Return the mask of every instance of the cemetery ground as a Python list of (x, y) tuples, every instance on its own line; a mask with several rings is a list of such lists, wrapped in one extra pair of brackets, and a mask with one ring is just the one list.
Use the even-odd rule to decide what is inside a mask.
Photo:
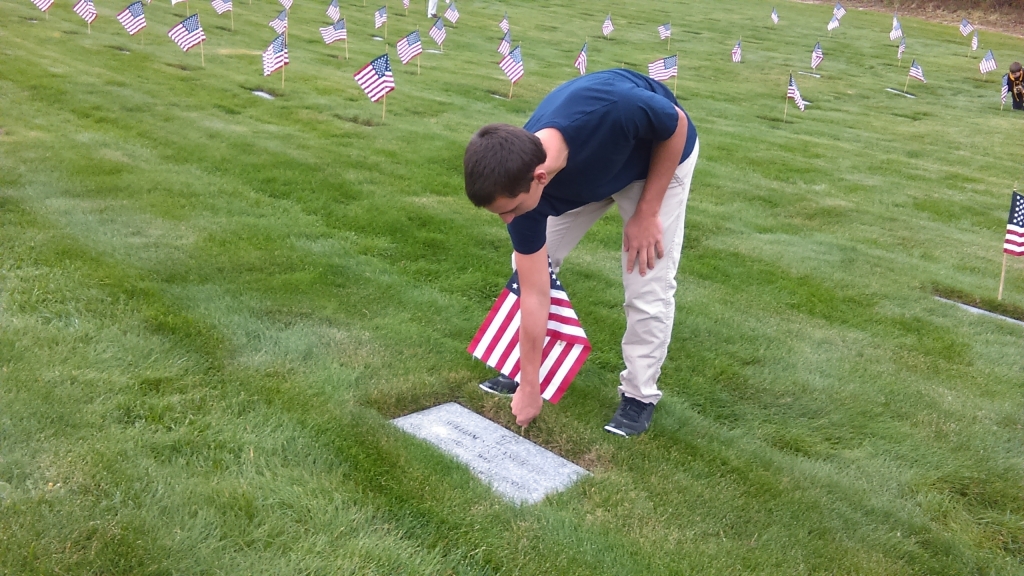
[[(983, 32), (977, 54), (953, 27), (903, 18), (909, 46), (901, 68), (888, 34), (892, 14), (851, 10), (829, 39), (830, 5), (779, 2), (780, 25), (771, 26), (769, 1), (626, 1), (613, 4), (464, 1), (442, 54), (424, 53), (421, 75), (393, 58), (397, 90), (388, 96), (387, 118), (358, 89), (351, 75), (385, 48), (371, 38), (373, 5), (342, 1), (350, 32), (348, 61), (341, 43), (325, 47), (316, 29), (327, 24), (326, 1), (299, 0), (292, 11), (287, 76), (262, 78), (259, 54), (276, 35), (266, 24), (281, 8), (269, 0), (236, 0), (234, 30), (204, 2), (193, 2), (208, 36), (203, 67), (197, 49), (183, 54), (165, 35), (185, 11), (162, 0), (146, 6), (145, 40), (128, 36), (113, 17), (124, 6), (101, 0), (91, 34), (64, 1), (47, 18), (27, 1), (0, 1), (0, 573), (27, 574), (1024, 574), (1024, 517), (1021, 328), (934, 300), (936, 285), (990, 299), (997, 289), (1010, 190), (1022, 176), (1022, 115), (999, 110), (999, 77), (1021, 53), (1021, 39)], [(591, 71), (681, 54), (678, 94), (700, 133), (701, 152), (691, 193), (673, 341), (660, 383), (665, 393), (649, 434), (625, 441), (600, 430), (615, 409), (622, 329), (618, 215), (599, 221), (560, 273), (595, 349), (560, 405), (547, 406), (525, 436), (592, 471), (593, 476), (537, 505), (517, 507), (503, 501), (461, 466), (389, 424), (389, 418), (454, 400), (515, 430), (506, 399), (480, 394), (476, 384), (492, 374), (464, 350), (508, 276), (509, 241), (500, 221), (463, 198), (461, 158), (468, 136), (488, 121), (522, 124), (545, 92), (578, 74), (571, 64), (589, 32)], [(510, 101), (496, 50), (506, 9), (527, 71)], [(826, 54), (820, 78), (796, 75), (808, 111), (782, 113), (788, 73), (808, 69), (811, 49), (819, 38)], [(387, 44), (427, 21), (421, 0), (406, 15), (392, 5)], [(1010, 261), (1004, 303), (1024, 306), (1023, 265)], [(913, 100), (884, 90), (902, 87), (911, 58), (921, 63), (928, 83), (911, 82)], [(991, 47), (1001, 69), (983, 79), (976, 62)], [(608, 40), (598, 37), (608, 9), (617, 27)], [(744, 62), (732, 65), (728, 52), (742, 35)], [(654, 28), (672, 20), (671, 52)]]

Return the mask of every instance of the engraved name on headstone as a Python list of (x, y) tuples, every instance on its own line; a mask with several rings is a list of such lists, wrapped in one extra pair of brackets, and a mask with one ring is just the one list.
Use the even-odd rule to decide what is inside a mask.
[(399, 428), (436, 446), (467, 466), (472, 472), (506, 499), (517, 504), (530, 504), (538, 502), (548, 495), (566, 489), (582, 476), (589, 475), (588, 471), (471, 411), (455, 403), (448, 403), (392, 420)]

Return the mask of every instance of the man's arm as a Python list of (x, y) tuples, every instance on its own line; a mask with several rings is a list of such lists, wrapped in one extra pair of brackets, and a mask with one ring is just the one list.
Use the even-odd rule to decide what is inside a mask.
[(663, 257), (662, 228), (660, 217), (660, 208), (668, 187), (677, 168), (687, 141), (688, 121), (683, 111), (676, 107), (678, 122), (675, 132), (667, 140), (656, 143), (653, 147), (650, 165), (644, 188), (634, 214), (624, 226), (623, 235), (623, 249), (627, 254), (627, 273), (632, 273), (634, 264), (639, 263), (639, 273), (643, 276), (650, 270), (654, 269), (656, 259)]
[(515, 253), (515, 258), (520, 287), (520, 306), (521, 314), (520, 337), (520, 384), (513, 398), (511, 407), (518, 425), (526, 427), (540, 412), (543, 403), (540, 393), (539, 371), (541, 362), (543, 344), (547, 329), (547, 320), (550, 309), (550, 282), (546, 245), (533, 254), (527, 255)]

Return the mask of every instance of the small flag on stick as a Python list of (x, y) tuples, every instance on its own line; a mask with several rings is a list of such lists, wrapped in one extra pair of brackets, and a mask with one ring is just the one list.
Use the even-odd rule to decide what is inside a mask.
[(811, 65), (812, 69), (816, 69), (823, 61), (823, 52), (819, 41), (815, 46), (812, 52), (811, 61)]
[(898, 60), (900, 60), (901, 61), (903, 53), (905, 52), (906, 46), (905, 39), (901, 39), (900, 46), (899, 44), (898, 51)]
[(422, 47), (421, 38), (418, 30), (415, 30), (402, 38), (397, 43), (397, 49), (400, 60), (404, 65), (422, 53)]
[(575, 67), (579, 70), (581, 75), (585, 75), (586, 71), (587, 61), (587, 42), (585, 42), (574, 64)]
[(510, 32), (506, 32), (503, 37), (498, 46), (497, 51), (503, 55), (503, 56), (508, 55), (511, 50), (511, 44), (512, 40), (511, 37)]
[(509, 21), (508, 22), (507, 11), (503, 18), (499, 23), (499, 28), (504, 32), (509, 32), (510, 28)]
[(204, 32), (200, 24), (198, 14), (193, 14), (169, 30), (168, 35), (183, 51), (188, 51), (197, 45), (201, 45), (206, 39)]
[(73, 11), (86, 21), (89, 25), (98, 17), (92, 0), (79, 0), (73, 7)]
[(388, 55), (384, 53), (366, 65), (354, 74), (354, 78), (357, 83), (364, 91), (372, 102), (376, 102), (395, 89), (394, 79)]
[(443, 48), (443, 44), (446, 38), (446, 30), (442, 18), (437, 18), (434, 24), (429, 31), (429, 34), (439, 46)]
[(232, 0), (211, 0), (211, 5), (219, 16), (224, 13), (228, 11), (232, 11)]
[(989, 50), (985, 56), (979, 64), (979, 69), (982, 74), (986, 74), (996, 69), (997, 67), (996, 61), (992, 50)]
[(1016, 256), (1024, 256), (1024, 196), (1020, 195), (1015, 189), (1012, 195), (1011, 203), (1003, 249), (1004, 253), (1000, 283), (997, 298), (1001, 300), (1006, 270), (1007, 255)]
[(834, 7), (833, 14), (835, 18), (841, 19), (846, 13), (846, 9), (840, 4), (842, 3), (837, 2)]
[(287, 45), (283, 34), (276, 37), (267, 48), (262, 55), (263, 67), (263, 72), (264, 76), (268, 76), (277, 70), (282, 68), (289, 63)]
[(658, 26), (658, 31), (660, 39), (665, 39), (671, 37), (671, 23), (665, 23), (665, 24)]
[(792, 74), (791, 73), (787, 93), (787, 104), (789, 99), (793, 99), (795, 104), (801, 111), (805, 111), (805, 105)]
[(959, 29), (961, 34), (965, 37), (971, 32), (975, 30), (974, 26), (965, 18), (961, 21)]
[(737, 63), (741, 62), (742, 55), (741, 40), (736, 42), (736, 44), (732, 50), (731, 54), (732, 62)]
[(504, 71), (506, 75), (513, 84), (524, 76), (524, 69), (520, 46), (517, 46), (499, 62), (499, 66)]
[(455, 1), (447, 6), (447, 8), (443, 15), (446, 18), (453, 24), (457, 23), (460, 15), (456, 7)]
[(333, 22), (337, 22), (341, 18), (339, 3), (338, 5), (338, 0), (332, 0), (328, 7), (326, 14), (331, 18)]
[(676, 55), (668, 56), (648, 64), (649, 75), (653, 80), (663, 81), (676, 76), (677, 74), (678, 59)]
[(1009, 91), (1009, 83), (1008, 74), (1004, 74), (1001, 89), (1001, 110), (1007, 99)]
[(272, 20), (267, 24), (271, 27), (279, 34), (284, 34), (287, 29), (288, 19), (288, 9), (282, 11)]
[(325, 27), (319, 29), (324, 41), (328, 45), (340, 40), (347, 40), (347, 33), (345, 19), (340, 19), (331, 26)]
[(287, 10), (288, 10), (292, 7), (293, 1), (294, 0), (278, 0), (281, 5)]
[(834, 16), (833, 16), (829, 22), (826, 29), (830, 32), (840, 26), (840, 19)]
[(54, 2), (54, 0), (32, 0), (33, 4), (40, 10), (44, 12), (47, 12)]
[(773, 24), (777, 25), (779, 21), (779, 17), (777, 12), (775, 8), (773, 7), (771, 15), (771, 20), (772, 18)]
[(602, 32), (607, 38), (610, 34), (614, 29), (610, 15), (609, 13), (605, 21), (602, 26)]
[(971, 51), (976, 51), (978, 47), (978, 32), (979, 31), (975, 30), (971, 43)]
[(374, 16), (375, 20), (375, 29), (378, 29), (382, 26), (387, 22), (387, 10), (385, 5), (375, 12)]
[(891, 31), (889, 36), (891, 41), (895, 41), (895, 40), (903, 37), (902, 29), (900, 23), (894, 19), (893, 27)]
[(136, 1), (125, 8), (122, 12), (118, 13), (116, 17), (130, 35), (134, 36), (138, 32), (146, 27), (143, 5), (141, 1)]

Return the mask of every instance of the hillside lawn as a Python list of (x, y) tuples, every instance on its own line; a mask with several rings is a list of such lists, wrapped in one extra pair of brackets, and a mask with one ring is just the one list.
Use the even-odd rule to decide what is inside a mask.
[[(777, 3), (781, 23), (773, 27), (763, 0), (568, 2), (462, 0), (442, 54), (424, 53), (420, 75), (394, 58), (394, 41), (419, 25), (430, 50), (423, 0), (390, 6), (388, 41), (398, 89), (388, 97), (386, 120), (356, 86), (351, 74), (385, 49), (371, 38), (374, 6), (345, 0), (350, 58), (318, 36), (328, 1), (295, 0), (286, 76), (261, 77), (260, 53), (276, 35), (266, 24), (281, 8), (273, 0), (235, 0), (235, 30), (205, 2), (193, 1), (208, 35), (203, 68), (198, 48), (183, 54), (165, 35), (186, 11), (163, 0), (146, 6), (146, 37), (129, 37), (113, 17), (128, 1), (99, 0), (92, 30), (60, 0), (46, 17), (27, 0), (0, 3), (0, 574), (865, 574), (1024, 574), (1024, 513), (1021, 327), (968, 313), (932, 297), (936, 284), (987, 299), (996, 294), (1010, 190), (1021, 177), (1022, 114), (999, 110), (999, 77), (1021, 53), (1021, 39), (985, 33), (975, 54), (954, 27), (903, 18), (909, 48), (900, 68), (888, 36), (891, 14), (852, 10), (829, 39), (830, 4)], [(521, 125), (547, 91), (578, 74), (571, 64), (589, 33), (591, 71), (624, 65), (646, 73), (646, 62), (679, 51), (678, 95), (700, 133), (701, 153), (690, 198), (673, 339), (660, 384), (665, 393), (648, 435), (626, 441), (601, 431), (614, 410), (622, 330), (619, 217), (610, 212), (566, 261), (561, 274), (595, 350), (562, 402), (546, 409), (524, 435), (591, 470), (594, 476), (535, 506), (514, 507), (450, 459), (392, 426), (388, 419), (452, 400), (516, 430), (506, 399), (482, 395), (476, 384), (493, 374), (464, 349), (509, 275), (509, 241), (501, 221), (464, 198), (461, 161), (466, 141), (479, 126), (496, 120)], [(509, 84), (497, 66), (498, 22), (507, 9), (527, 72), (508, 102)], [(820, 77), (795, 76), (809, 108), (783, 116), (788, 73), (809, 69), (810, 51), (819, 38), (826, 54)], [(1024, 306), (1024, 265), (1011, 258), (1004, 302)], [(916, 57), (929, 83), (910, 82), (914, 100), (884, 89), (901, 89)], [(991, 47), (1001, 68), (983, 79), (976, 63)], [(674, 26), (671, 53), (655, 31), (666, 20)], [(728, 52), (742, 35), (744, 60), (732, 65)], [(609, 9), (616, 27), (609, 40), (599, 35)]]

